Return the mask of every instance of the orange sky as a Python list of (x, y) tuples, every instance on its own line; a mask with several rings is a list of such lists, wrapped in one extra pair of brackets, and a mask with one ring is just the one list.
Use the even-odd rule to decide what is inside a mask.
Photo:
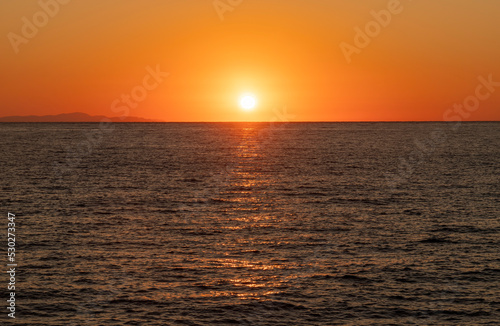
[[(0, 71), (0, 116), (83, 112), (93, 115), (117, 116), (123, 114), (167, 121), (259, 121), (277, 118), (273, 110), (285, 108), (295, 121), (360, 121), (443, 120), (444, 112), (448, 118), (459, 115), (466, 120), (500, 120), (500, 86), (481, 87), (479, 105), (461, 113), (449, 111), (466, 99), (473, 104), (480, 77), (500, 82), (500, 0), (391, 0), (387, 1), (369, 0), (348, 1), (320, 0), (191, 0), (175, 1), (153, 0), (58, 0), (0, 2), (0, 29), (2, 33)], [(238, 98), (245, 92), (254, 93), (260, 103), (254, 111), (246, 112), (238, 107)], [(347, 55), (343, 52), (356, 46), (356, 27), (364, 31), (368, 23), (369, 44)], [(124, 102), (123, 94), (130, 94), (134, 89), (136, 101)], [(383, 25), (374, 21), (373, 10), (386, 20)], [(162, 74), (151, 78), (147, 69), (160, 70)]]

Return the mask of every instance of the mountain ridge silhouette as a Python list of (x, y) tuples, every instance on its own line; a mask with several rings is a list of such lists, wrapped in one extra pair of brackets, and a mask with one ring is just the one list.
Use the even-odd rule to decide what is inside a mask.
[(99, 122), (103, 121), (120, 122), (164, 122), (160, 120), (149, 119), (138, 117), (109, 117), (101, 115), (92, 116), (88, 114), (80, 112), (75, 112), (73, 113), (66, 113), (55, 115), (47, 115), (39, 116), (35, 115), (21, 116), (10, 116), (0, 117), (0, 122)]

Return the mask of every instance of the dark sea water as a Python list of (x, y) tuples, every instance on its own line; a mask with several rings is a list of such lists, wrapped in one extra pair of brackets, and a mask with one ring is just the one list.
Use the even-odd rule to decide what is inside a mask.
[(0, 124), (0, 200), (2, 211), (2, 258), (6, 265), (7, 212), (16, 213), (16, 322), (7, 317), (7, 273), (1, 277), (4, 304), (0, 324), (41, 325), (500, 325), (500, 123), (337, 123), (109, 124), (5, 124)]

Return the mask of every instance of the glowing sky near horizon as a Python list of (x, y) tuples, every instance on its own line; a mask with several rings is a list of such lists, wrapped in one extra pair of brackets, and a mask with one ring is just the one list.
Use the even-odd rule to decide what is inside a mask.
[[(106, 0), (85, 0), (49, 7), (46, 23), (38, 1), (1, 1), (0, 6), (1, 55), (0, 68), (0, 115), (43, 115), (76, 112), (83, 112), (93, 115), (117, 116), (123, 114), (167, 121), (264, 121), (273, 119), (275, 110), (284, 107), (298, 121), (399, 121), (444, 120), (444, 115), (469, 120), (500, 120), (500, 86), (483, 86), (479, 91), (479, 106), (469, 110), (460, 107), (471, 107), (482, 78), (500, 82), (500, 1), (443, 0), (397, 1), (362, 0), (358, 1), (246, 0), (224, 12), (214, 7), (214, 1)], [(258, 108), (248, 113), (240, 108), (239, 97), (250, 89), (258, 98)], [(27, 21), (32, 25), (36, 19), (35, 30), (25, 26)], [(346, 56), (346, 43), (352, 52)]]

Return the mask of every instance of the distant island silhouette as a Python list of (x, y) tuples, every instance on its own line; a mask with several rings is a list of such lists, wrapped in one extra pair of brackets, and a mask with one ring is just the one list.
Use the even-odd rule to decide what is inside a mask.
[(138, 117), (108, 117), (100, 115), (94, 116), (89, 115), (85, 113), (76, 112), (74, 113), (70, 113), (54, 115), (50, 115), (38, 116), (34, 115), (24, 116), (12, 116), (0, 117), (0, 122), (100, 122), (104, 119), (109, 119), (105, 121), (120, 122), (164, 122), (160, 120), (155, 120)]

